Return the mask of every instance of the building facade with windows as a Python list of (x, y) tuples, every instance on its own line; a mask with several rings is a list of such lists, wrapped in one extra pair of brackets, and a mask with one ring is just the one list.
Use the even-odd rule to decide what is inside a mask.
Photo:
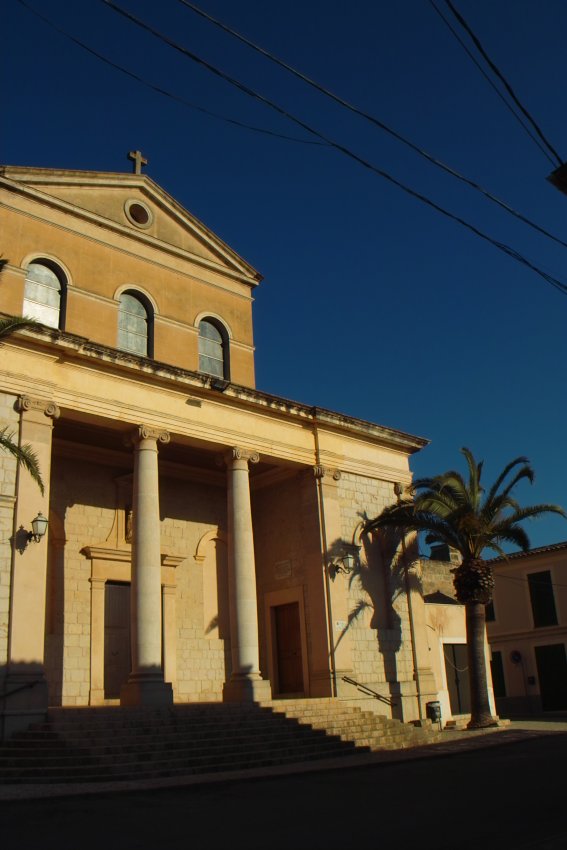
[(492, 656), (491, 667), (497, 710), (505, 716), (540, 714), (542, 712), (567, 711), (567, 542), (532, 549), (526, 553), (515, 553), (492, 561), (495, 584), (493, 603), (487, 611), (487, 627)]
[[(394, 485), (410, 483), (409, 458), (427, 442), (410, 434), (263, 393), (255, 388), (252, 301), (260, 277), (254, 269), (146, 175), (6, 167), (0, 171), (0, 251), (6, 263), (0, 280), (0, 313), (35, 317), (41, 325), (5, 340), (0, 365), (0, 426), (36, 452), (46, 486), (44, 494), (9, 454), (0, 453), (0, 682), (4, 727), (11, 731), (41, 716), (47, 705), (166, 705), (174, 701), (256, 700), (300, 696), (357, 699), (357, 682), (386, 698), (368, 700), (369, 707), (408, 721), (419, 716), (415, 666), (419, 668), (421, 708), (439, 693), (430, 662), (423, 596), (418, 582), (401, 582), (399, 547), (359, 536), (361, 516), (374, 516), (395, 499)], [(30, 534), (32, 522), (40, 513), (49, 519), (47, 533), (36, 540)], [(409, 624), (410, 605), (416, 625), (413, 647)]]

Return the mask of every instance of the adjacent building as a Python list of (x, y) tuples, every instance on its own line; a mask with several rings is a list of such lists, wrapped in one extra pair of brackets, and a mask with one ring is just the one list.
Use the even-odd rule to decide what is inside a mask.
[(492, 675), (497, 708), (503, 716), (528, 715), (567, 710), (567, 541), (496, 559), (491, 562), (495, 579), (494, 601), (487, 611), (487, 627), (492, 656)]

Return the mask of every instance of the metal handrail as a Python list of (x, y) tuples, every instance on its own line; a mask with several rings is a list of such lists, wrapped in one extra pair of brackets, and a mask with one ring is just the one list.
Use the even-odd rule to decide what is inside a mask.
[(38, 684), (39, 684), (39, 680), (34, 680), (34, 681), (26, 683), (15, 688), (10, 691), (0, 693), (0, 700), (4, 700), (8, 697), (22, 690), (33, 687)]
[(2, 702), (2, 709), (0, 713), (0, 741), (4, 741), (5, 736), (6, 704), (7, 698), (23, 690), (34, 687), (35, 685), (39, 684), (40, 680), (36, 680), (23, 684), (11, 690), (0, 693), (0, 699)]
[(390, 706), (396, 706), (396, 701), (382, 695), (367, 686), (343, 675), (342, 680), (356, 687), (360, 692), (373, 697)]

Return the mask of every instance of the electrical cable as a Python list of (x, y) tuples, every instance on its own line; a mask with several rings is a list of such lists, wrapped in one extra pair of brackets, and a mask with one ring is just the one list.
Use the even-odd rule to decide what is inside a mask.
[(102, 3), (151, 34), (189, 59), (235, 87), (242, 92), (266, 105), (327, 144), (399, 188), (411, 196), (416, 198), (448, 218), (458, 223), (515, 260), (529, 268), (563, 294), (567, 295), (567, 285), (541, 269), (511, 247), (494, 239), (465, 220), (444, 208), (429, 198), (414, 190), (343, 145), (326, 136), (272, 101), (247, 86), (160, 32), (110, 0), (101, 0)]
[(555, 162), (544, 147), (507, 100), (488, 74), (470, 50), (454, 28), (433, 0), (429, 0), (430, 4), (447, 27), (482, 75), (495, 92), (505, 106), (527, 134), (537, 146), (549, 162), (555, 167)]
[[(554, 235), (521, 213), (474, 181), (429, 153), (374, 116), (357, 107), (339, 96), (230, 27), (201, 9), (189, 0), (178, 0), (178, 2), (243, 43), (343, 107), (362, 117), (381, 129), (442, 170), (479, 192), (506, 211), (537, 231), (567, 248), (567, 242)], [(512, 109), (512, 112), (551, 163), (555, 164), (545, 150)], [(502, 96), (495, 86), (498, 95)], [(489, 77), (486, 78), (493, 85)], [(508, 107), (507, 101), (502, 98)]]
[[(528, 582), (528, 579), (523, 577), (505, 575), (500, 573), (493, 572), (494, 579), (498, 579), (502, 578), (515, 581)], [(535, 580), (531, 582), (530, 581), (530, 585), (549, 586), (565, 588), (567, 585), (565, 584), (553, 582), (544, 582)]]
[(150, 82), (107, 58), (90, 47), (58, 26), (23, 0), (17, 0), (20, 4), (54, 30), (98, 59), (150, 89), (196, 111), (233, 125), (259, 133), (275, 137), (284, 140), (307, 145), (326, 146), (323, 142), (293, 137), (245, 123), (214, 112), (189, 101)]
[(446, 4), (459, 23), (469, 35), (477, 48), (491, 69), (501, 81), (508, 92), (511, 98), (528, 120), (542, 141), (557, 160), (558, 166), (562, 165), (562, 159), (554, 148), (546, 138), (538, 125), (521, 103), (510, 85), (504, 76), (487, 54), (480, 41), (464, 18), (458, 11), (450, 0), (445, 0)]
[[(429, 153), (374, 116), (357, 107), (334, 93), (303, 73), (206, 12), (189, 0), (177, 0), (181, 4), (249, 47), (340, 105), (375, 125), (442, 170), (479, 192), (506, 211), (537, 231), (567, 248), (567, 242), (554, 235), (521, 213), (474, 181)], [(554, 163), (545, 150), (512, 109), (512, 112), (552, 164)], [(502, 96), (495, 86), (498, 95)], [(489, 77), (486, 78), (493, 85)], [(508, 107), (506, 100), (502, 98)]]

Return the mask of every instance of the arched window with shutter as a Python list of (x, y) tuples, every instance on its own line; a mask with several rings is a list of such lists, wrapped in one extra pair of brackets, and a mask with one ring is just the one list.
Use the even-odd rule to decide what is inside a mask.
[(122, 350), (148, 357), (153, 357), (153, 311), (146, 298), (138, 292), (127, 290), (120, 295), (119, 304), (118, 347)]
[(230, 381), (229, 356), (229, 343), (228, 334), (223, 324), (215, 319), (208, 317), (199, 322), (199, 370), (200, 372)]
[(66, 279), (62, 270), (49, 260), (35, 260), (27, 266), (24, 292), (23, 315), (32, 318), (49, 327), (62, 329), (64, 325), (64, 312), (66, 289)]

